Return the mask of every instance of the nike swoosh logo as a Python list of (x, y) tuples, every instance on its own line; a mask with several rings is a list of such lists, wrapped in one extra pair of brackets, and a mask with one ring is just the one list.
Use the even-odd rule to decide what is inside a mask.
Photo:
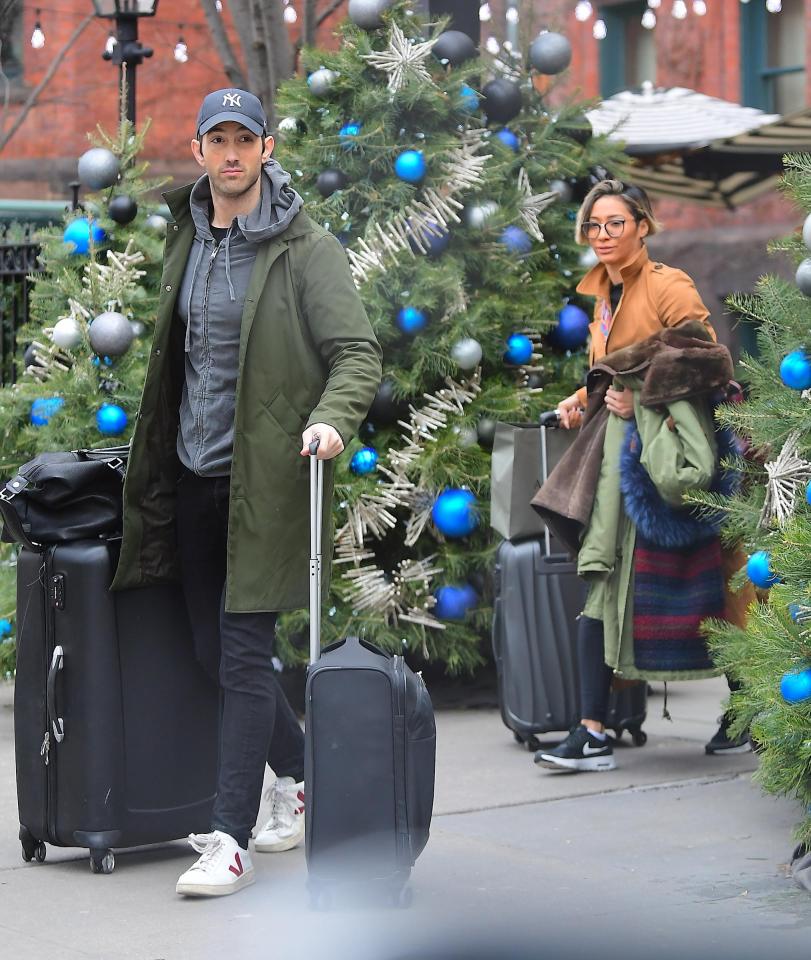
[(596, 754), (601, 753), (605, 750), (605, 746), (597, 747), (598, 748), (592, 747), (588, 744), (585, 744), (582, 751), (584, 756), (588, 756)]

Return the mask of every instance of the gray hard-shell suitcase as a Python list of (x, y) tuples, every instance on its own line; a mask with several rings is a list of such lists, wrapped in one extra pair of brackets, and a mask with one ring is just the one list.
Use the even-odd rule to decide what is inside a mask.
[(432, 704), (422, 677), (412, 672), (402, 656), (392, 656), (362, 639), (349, 637), (320, 651), (321, 550), (323, 462), (316, 459), (317, 444), (312, 444), (311, 457), (310, 665), (306, 682), (305, 765), (305, 837), (310, 889), (316, 903), (329, 895), (333, 884), (372, 884), (388, 893), (396, 902), (407, 903), (409, 891), (404, 888), (414, 862), (428, 840), (433, 803), (436, 735)]
[[(545, 536), (516, 542), (503, 540), (498, 549), (494, 575), (495, 598), (492, 637), (502, 719), (518, 741), (535, 750), (539, 747), (535, 734), (568, 730), (580, 720), (579, 683), (576, 650), (577, 621), (585, 603), (586, 585), (577, 575), (576, 564), (567, 554), (551, 553), (549, 531)], [(606, 725), (619, 737), (627, 729), (636, 745), (645, 744), (647, 737), (641, 728), (646, 716), (647, 684), (633, 683), (612, 691)], [(558, 423), (556, 415), (544, 414), (540, 428), (542, 483), (548, 474), (548, 467), (545, 431)]]
[(216, 789), (219, 691), (196, 661), (183, 598), (178, 587), (166, 584), (112, 593), (109, 589), (117, 558), (117, 542), (85, 539), (21, 550), (17, 564), (17, 664), (14, 705), (17, 791), (23, 859), (45, 860), (47, 844), (89, 848), (93, 872), (110, 873), (114, 865), (112, 849), (178, 839), (192, 832), (208, 832)]

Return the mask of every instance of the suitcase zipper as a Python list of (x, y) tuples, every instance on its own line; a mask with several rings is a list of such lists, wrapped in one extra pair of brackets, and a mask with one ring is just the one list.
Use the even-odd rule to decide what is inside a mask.
[(397, 719), (401, 722), (403, 739), (402, 773), (403, 789), (403, 811), (405, 815), (405, 823), (398, 824), (397, 841), (399, 859), (411, 865), (409, 832), (407, 818), (408, 788), (407, 778), (408, 772), (408, 733), (405, 715), (405, 707), (407, 700), (407, 684), (404, 666), (405, 666), (404, 656), (394, 655), (394, 667), (397, 709)]
[[(45, 796), (46, 802), (45, 819), (50, 839), (54, 840), (56, 836), (56, 800), (55, 796), (56, 786), (55, 780), (56, 774), (54, 767), (50, 762), (50, 725), (51, 721), (46, 702), (45, 717), (45, 723), (46, 729), (41, 749), (41, 753), (46, 769), (46, 791)], [(51, 601), (50, 586), (52, 571), (52, 561), (55, 547), (49, 547), (45, 554), (45, 587), (44, 594), (47, 656), (44, 682), (47, 688), (48, 675), (55, 645), (54, 606)]]

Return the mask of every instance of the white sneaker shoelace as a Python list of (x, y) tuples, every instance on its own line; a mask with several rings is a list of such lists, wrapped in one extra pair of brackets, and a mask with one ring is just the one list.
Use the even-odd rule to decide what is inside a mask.
[(188, 840), (193, 849), (202, 856), (194, 866), (200, 868), (212, 865), (219, 859), (219, 855), (224, 851), (224, 845), (222, 839), (213, 833), (208, 834), (189, 834)]
[(301, 802), (298, 797), (298, 793), (295, 784), (289, 790), (275, 782), (264, 794), (264, 799), (270, 801), (271, 808), (266, 830), (274, 830), (283, 825), (288, 826), (293, 825), (296, 812)]

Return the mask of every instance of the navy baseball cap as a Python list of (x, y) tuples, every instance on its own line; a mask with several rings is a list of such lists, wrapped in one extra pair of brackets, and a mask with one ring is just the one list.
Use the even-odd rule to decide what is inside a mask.
[(240, 123), (257, 136), (265, 136), (267, 131), (267, 118), (261, 102), (253, 93), (236, 88), (225, 88), (208, 94), (202, 102), (197, 119), (197, 136), (202, 136), (218, 123), (232, 121)]

